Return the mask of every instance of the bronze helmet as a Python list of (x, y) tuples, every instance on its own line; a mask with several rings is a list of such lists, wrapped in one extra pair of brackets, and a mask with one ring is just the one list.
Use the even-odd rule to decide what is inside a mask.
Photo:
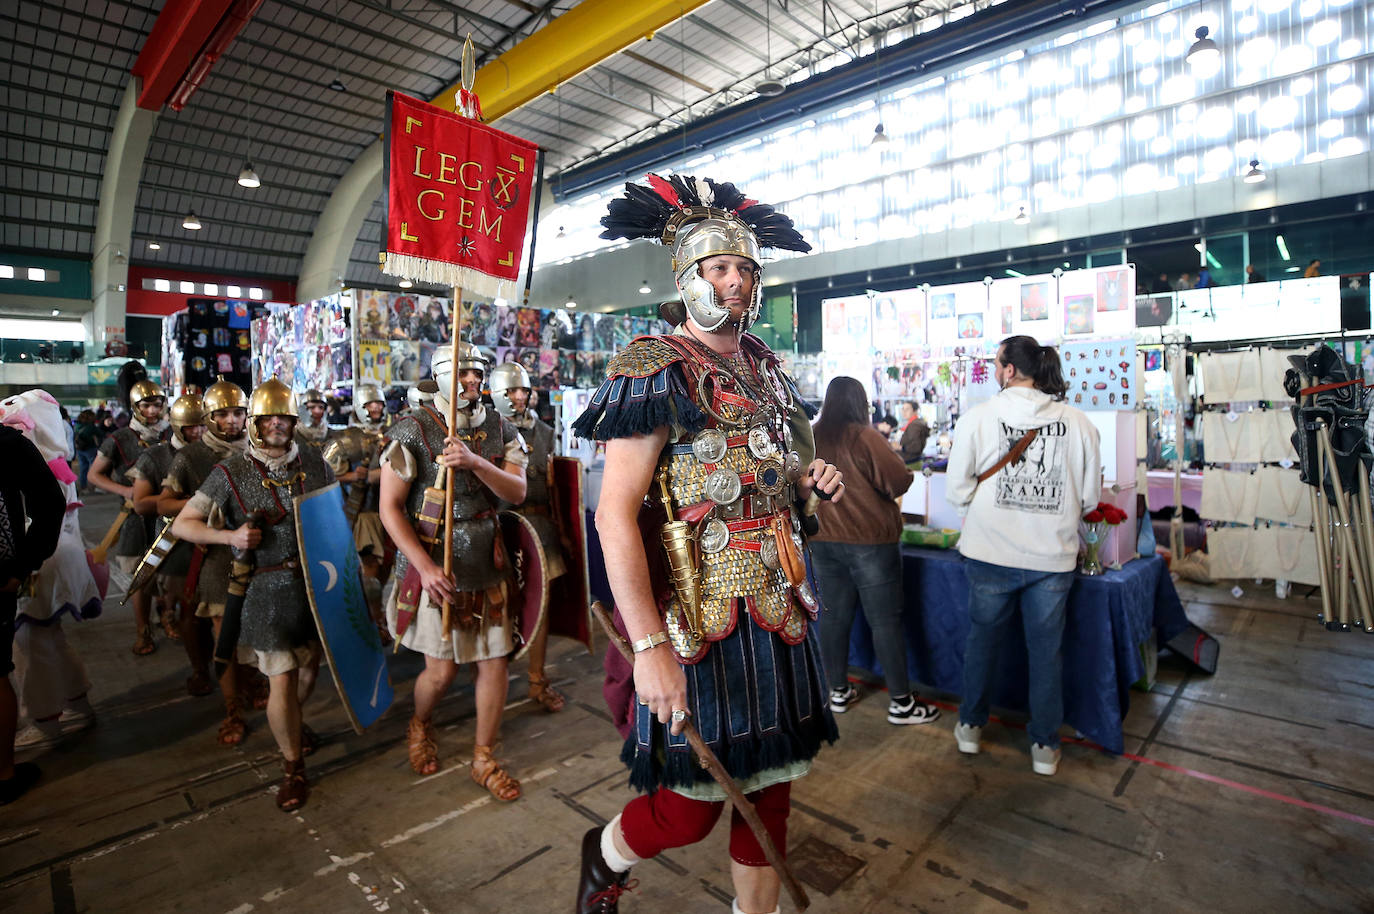
[(268, 416), (284, 416), (295, 420), (298, 416), (293, 395), (289, 387), (274, 377), (257, 386), (249, 399), (248, 414), (248, 434), (251, 442), (259, 448), (265, 444), (260, 437), (256, 420)]
[(246, 410), (249, 406), (249, 398), (240, 386), (219, 376), (218, 380), (206, 390), (202, 398), (204, 410), (207, 417), (211, 416), (219, 410), (241, 408)]
[(183, 431), (186, 427), (203, 426), (206, 421), (206, 414), (202, 398), (194, 394), (184, 394), (173, 402), (169, 412), (169, 421), (173, 431), (179, 441), (186, 443)]

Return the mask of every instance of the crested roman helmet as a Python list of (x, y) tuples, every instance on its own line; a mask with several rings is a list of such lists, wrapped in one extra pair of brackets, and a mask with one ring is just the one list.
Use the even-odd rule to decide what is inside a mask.
[(173, 402), (169, 411), (169, 423), (176, 438), (184, 444), (186, 440), (184, 433), (185, 428), (195, 426), (203, 426), (206, 421), (206, 414), (202, 398), (198, 395), (192, 394), (183, 394)]
[(732, 184), (678, 175), (666, 178), (649, 173), (647, 186), (627, 183), (625, 196), (610, 201), (600, 237), (608, 240), (650, 238), (671, 249), (674, 276), (685, 313), (670, 309), (662, 315), (677, 324), (688, 318), (702, 331), (715, 331), (730, 319), (730, 311), (719, 299), (714, 286), (698, 274), (701, 261), (717, 255), (736, 255), (750, 260), (756, 268), (753, 298), (741, 323), (744, 330), (758, 318), (762, 303), (761, 248), (772, 248), (805, 252), (812, 249), (796, 230), (791, 219), (767, 205), (749, 199)]
[(283, 416), (296, 420), (298, 416), (294, 398), (289, 387), (274, 377), (257, 386), (249, 399), (248, 410), (248, 433), (251, 443), (258, 447), (264, 446), (257, 425), (257, 419), (270, 416)]
[(383, 389), (377, 384), (362, 384), (355, 388), (353, 403), (354, 414), (359, 422), (368, 423), (372, 421), (367, 413), (366, 405), (371, 402), (381, 402), (385, 405), (386, 399)]
[(489, 386), (493, 402), (499, 413), (509, 419), (514, 413), (514, 406), (506, 393), (512, 389), (523, 388), (532, 392), (531, 380), (526, 369), (518, 363), (506, 362), (493, 367), (489, 377)]
[(485, 379), (488, 372), (488, 363), (482, 352), (472, 343), (460, 340), (455, 345), (442, 345), (436, 348), (431, 360), (431, 374), (438, 387), (438, 394), (446, 400), (450, 397), (454, 379), (459, 372), (470, 369), (480, 371)]
[(137, 382), (130, 388), (129, 399), (129, 405), (136, 408), (139, 403), (146, 400), (159, 400), (165, 404), (166, 399), (164, 391), (160, 385), (150, 380), (145, 379)]
[(225, 409), (247, 409), (249, 405), (249, 398), (243, 389), (237, 384), (226, 380), (220, 375), (216, 382), (207, 389), (202, 398), (203, 406), (206, 416), (211, 417), (217, 411)]

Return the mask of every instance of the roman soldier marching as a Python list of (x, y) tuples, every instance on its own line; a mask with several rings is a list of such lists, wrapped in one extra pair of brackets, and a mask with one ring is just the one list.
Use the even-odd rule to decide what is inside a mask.
[(394, 548), (387, 540), (378, 510), (381, 473), (380, 458), (387, 426), (385, 397), (380, 385), (362, 384), (355, 390), (353, 418), (348, 428), (331, 436), (324, 445), (323, 454), (338, 482), (347, 487), (345, 513), (351, 523), (363, 575), (364, 594), (379, 632), (385, 632), (382, 604), (383, 589), (393, 561)]
[[(791, 782), (807, 773), (821, 743), (837, 738), (814, 624), (820, 608), (806, 581), (802, 539), (819, 499), (841, 493), (839, 471), (814, 456), (809, 408), (764, 342), (746, 332), (761, 310), (760, 247), (809, 250), (786, 216), (746, 198), (731, 184), (674, 176), (669, 180), (650, 175), (650, 187), (627, 184), (625, 197), (612, 201), (602, 238), (651, 237), (670, 247), (681, 304), (664, 313), (677, 326), (671, 334), (639, 338), (610, 361), (605, 381), (573, 428), (580, 437), (606, 442), (605, 479), (596, 515), (612, 591), (634, 652), (633, 681), (637, 698), (624, 751), (634, 788), (650, 792), (629, 802), (609, 824), (584, 835), (577, 911), (615, 912), (634, 863), (705, 838), (720, 814), (726, 794), (693, 760), (683, 732), (689, 720), (753, 805), (773, 844), (784, 854)], [(730, 840), (736, 912), (776, 913), (781, 884), (758, 839), (735, 809)], [(660, 542), (645, 541), (640, 521), (646, 497), (652, 500)]]
[[(166, 399), (161, 387), (152, 381), (142, 380), (133, 385), (129, 392), (130, 423), (106, 437), (88, 471), (90, 484), (124, 499), (119, 517), (122, 521), (114, 547), (112, 564), (128, 581), (152, 540), (152, 517), (139, 515), (133, 511), (134, 487), (130, 472), (143, 452), (166, 437), (169, 425), (163, 415)], [(137, 634), (132, 650), (135, 655), (150, 655), (156, 648), (150, 626), (152, 594), (145, 589), (132, 595)]]
[[(567, 568), (562, 537), (550, 502), (550, 476), (555, 447), (553, 428), (539, 419), (531, 401), (533, 390), (528, 372), (519, 363), (504, 363), (493, 369), (489, 385), (494, 405), (519, 431), (529, 450), (526, 471), (526, 497), (522, 504), (504, 506), (519, 513), (531, 524), (540, 544), (543, 561), (541, 585), (547, 590), (553, 580), (565, 574)], [(561, 711), (566, 700), (550, 683), (545, 673), (545, 659), (549, 629), (547, 612), (534, 632), (523, 632), (527, 642), (529, 697), (549, 712)]]
[(192, 672), (186, 683), (187, 692), (194, 696), (208, 695), (215, 689), (209, 677), (208, 654), (197, 629), (195, 612), (184, 592), (193, 552), (192, 544), (176, 542), (170, 534), (170, 516), (158, 513), (160, 497), (177, 453), (190, 444), (199, 442), (205, 430), (203, 399), (197, 395), (183, 395), (173, 402), (168, 412), (172, 434), (169, 440), (145, 449), (128, 475), (133, 479), (134, 509), (139, 515), (155, 519), (156, 527), (153, 541), (135, 572), (133, 586), (150, 586), (162, 601), (162, 620), (168, 636), (182, 640)]
[(324, 447), (330, 431), (326, 418), (327, 402), (324, 395), (320, 390), (312, 388), (305, 391), (299, 397), (300, 418), (295, 433), (297, 442), (317, 447)]
[[(249, 442), (245, 430), (249, 400), (243, 389), (222, 377), (203, 394), (202, 404), (207, 423), (200, 440), (188, 443), (178, 451), (164, 480), (157, 511), (163, 516), (176, 517), (209, 476), (216, 465), (246, 451)], [(220, 633), (228, 589), (232, 555), (229, 546), (213, 543), (195, 545), (183, 594), (197, 621), (197, 642), (216, 639)], [(246, 731), (240, 685), (240, 670), (232, 659), (218, 681), (227, 711), (217, 731), (217, 741), (223, 746), (235, 746), (243, 741)], [(209, 519), (211, 526), (222, 527), (223, 517), (212, 513)], [(204, 624), (211, 625), (211, 639), (204, 639), (201, 632)]]
[[(402, 645), (425, 655), (425, 668), (415, 682), (415, 712), (408, 729), (408, 758), (416, 774), (431, 775), (440, 769), (433, 723), (433, 710), (455, 677), (459, 663), (475, 663), (476, 732), (470, 776), (501, 802), (518, 799), (521, 787), (493, 756), (507, 693), (507, 658), (515, 646), (509, 561), (502, 542), (496, 509), (498, 502), (520, 503), (526, 495), (525, 446), (513, 424), (480, 402), (487, 364), (475, 346), (462, 342), (437, 348), (431, 363), (438, 390), (432, 403), (424, 403), (389, 429), (382, 457), (381, 518), (397, 547), (396, 584), (387, 603), (387, 625)], [(451, 550), (446, 563), (442, 550), (445, 523), (452, 525)], [(445, 512), (445, 474), (453, 474), (451, 512)], [(457, 391), (453, 429), (448, 428), (449, 399)]]
[[(301, 710), (316, 682), (320, 657), (320, 641), (309, 606), (299, 555), (293, 500), (332, 483), (334, 476), (318, 450), (297, 445), (293, 435), (298, 416), (290, 389), (274, 378), (256, 387), (248, 403), (248, 450), (217, 464), (174, 521), (174, 533), (193, 542), (226, 546), (236, 551), (234, 584), (242, 596), (242, 626), (237, 647), (241, 661), (250, 658), (270, 682), (268, 721), (283, 757), (284, 776), (276, 796), (277, 806), (285, 812), (302, 808), (309, 796), (309, 784), (305, 774), (304, 755), (313, 750), (314, 736), (303, 724)], [(207, 522), (213, 515), (223, 519), (218, 527)]]

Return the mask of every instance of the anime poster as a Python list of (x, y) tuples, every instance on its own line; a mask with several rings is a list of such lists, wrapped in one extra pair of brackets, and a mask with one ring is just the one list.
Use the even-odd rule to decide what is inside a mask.
[(1094, 295), (1066, 295), (1064, 299), (1065, 334), (1083, 334), (1092, 333), (1094, 329)]
[(430, 379), (432, 376), (432, 361), (438, 345), (434, 343), (421, 341), (419, 345), (418, 368), (418, 376), (420, 380)]
[(388, 336), (393, 339), (411, 339), (418, 327), (418, 316), (417, 312), (419, 297), (411, 294), (392, 294), (387, 296), (388, 311)]
[(1097, 274), (1097, 292), (1096, 311), (1103, 312), (1124, 311), (1130, 308), (1134, 301), (1133, 274), (1132, 270), (1105, 270)]
[(592, 372), (592, 383), (587, 387), (598, 387), (605, 378), (606, 366), (611, 353), (603, 351), (597, 351), (593, 353)]
[(419, 369), (419, 357), (420, 343), (393, 339), (390, 346), (391, 376), (393, 383), (402, 383), (413, 384), (420, 380)]
[(390, 383), (389, 363), (390, 351), (390, 344), (384, 341), (364, 340), (358, 343), (356, 377), (358, 384), (375, 384), (386, 388)]
[(562, 348), (562, 342), (566, 339), (571, 340), (574, 336), (573, 315), (565, 310), (542, 310), (541, 315), (541, 322), (540, 345), (541, 349), (555, 349)]
[(982, 339), (984, 326), (984, 315), (980, 313), (968, 313), (959, 315), (957, 322), (959, 338), (965, 340)]
[(333, 365), (333, 381), (331, 386), (335, 386), (351, 384), (353, 379), (353, 371), (350, 345), (346, 342), (338, 342), (331, 345), (330, 349)]
[(1003, 335), (1010, 335), (1013, 331), (1013, 322), (1014, 310), (1011, 305), (1005, 305), (1001, 307), (1001, 331)]
[(356, 315), (359, 338), (376, 340), (385, 339), (389, 336), (388, 326), (389, 314), (387, 295), (382, 292), (372, 292), (363, 297), (359, 303)]
[[(417, 317), (414, 330), (408, 337), (413, 340), (438, 344), (449, 342), (451, 333), (451, 316), (452, 301), (444, 298), (425, 296), (417, 301)], [(464, 328), (471, 326), (471, 311), (464, 311)]]
[(615, 347), (615, 328), (618, 321), (613, 315), (603, 314), (597, 316), (594, 327), (595, 335), (595, 341), (594, 350), (603, 352), (611, 350)]
[(517, 320), (516, 344), (522, 347), (539, 347), (542, 325), (540, 310), (530, 308), (520, 308), (516, 310)]
[(580, 388), (593, 388), (599, 385), (599, 380), (595, 373), (595, 352), (578, 350), (575, 355), (576, 363), (574, 379), (574, 386)]
[(873, 299), (873, 340), (887, 342), (905, 339), (901, 334), (901, 325), (897, 302), (892, 294), (880, 294)]
[(538, 351), (537, 370), (530, 373), (536, 386), (542, 388), (553, 388), (561, 385), (559, 371), (559, 355), (557, 350), (542, 349)]
[(647, 335), (653, 332), (651, 328), (652, 319), (645, 317), (634, 317), (629, 319), (631, 339)]
[(1022, 284), (1020, 288), (1020, 320), (1025, 321), (1032, 321), (1045, 320), (1049, 318), (1049, 299), (1050, 295), (1048, 282), (1033, 282)]
[(589, 314), (581, 314), (578, 318), (577, 342), (576, 347), (579, 351), (585, 351), (589, 352), (596, 348), (596, 325), (599, 315)]
[(523, 367), (531, 377), (532, 382), (538, 386), (537, 379), (540, 373), (540, 350), (535, 347), (522, 347), (515, 350), (515, 361)]
[(495, 350), (497, 364), (518, 363), (518, 349), (506, 346), (498, 346)]
[(313, 386), (316, 373), (316, 361), (318, 350), (313, 346), (307, 346), (297, 351), (294, 368), (289, 382), (294, 390), (303, 390)]
[(616, 349), (622, 348), (630, 343), (633, 338), (633, 334), (631, 322), (629, 318), (618, 316), (612, 318), (614, 345)]
[(496, 305), (496, 346), (508, 347), (516, 345), (517, 335), (517, 319), (518, 309), (505, 305)]
[(493, 303), (485, 302), (478, 302), (474, 310), (472, 325), (468, 336), (475, 345), (484, 346), (495, 348), (498, 344), (497, 335), (498, 328), (496, 307)]
[(956, 295), (952, 293), (938, 293), (930, 296), (931, 319), (949, 319), (955, 317), (955, 307)]
[(560, 386), (575, 386), (576, 368), (576, 351), (571, 349), (559, 349), (558, 354), (558, 366)]
[(1136, 319), (1136, 326), (1141, 327), (1154, 327), (1166, 325), (1172, 317), (1173, 311), (1173, 295), (1166, 293), (1135, 297)]

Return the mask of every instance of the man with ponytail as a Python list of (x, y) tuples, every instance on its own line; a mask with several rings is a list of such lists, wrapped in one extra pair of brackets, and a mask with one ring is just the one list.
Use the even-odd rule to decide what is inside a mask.
[(965, 653), (963, 701), (955, 734), (960, 752), (977, 754), (982, 727), (986, 724), (1001, 633), (1019, 601), (1028, 654), (1031, 752), (1034, 772), (1053, 776), (1060, 760), (1058, 731), (1063, 721), (1061, 646), (1067, 600), (1077, 560), (1079, 518), (1098, 502), (1101, 486), (1100, 435), (1083, 412), (1064, 403), (1066, 388), (1057, 351), (1026, 335), (1003, 339), (996, 354), (995, 377), (1001, 390), (994, 398), (971, 409), (957, 424), (948, 466), (947, 498), (966, 517), (959, 543), (970, 585), (970, 631)]

